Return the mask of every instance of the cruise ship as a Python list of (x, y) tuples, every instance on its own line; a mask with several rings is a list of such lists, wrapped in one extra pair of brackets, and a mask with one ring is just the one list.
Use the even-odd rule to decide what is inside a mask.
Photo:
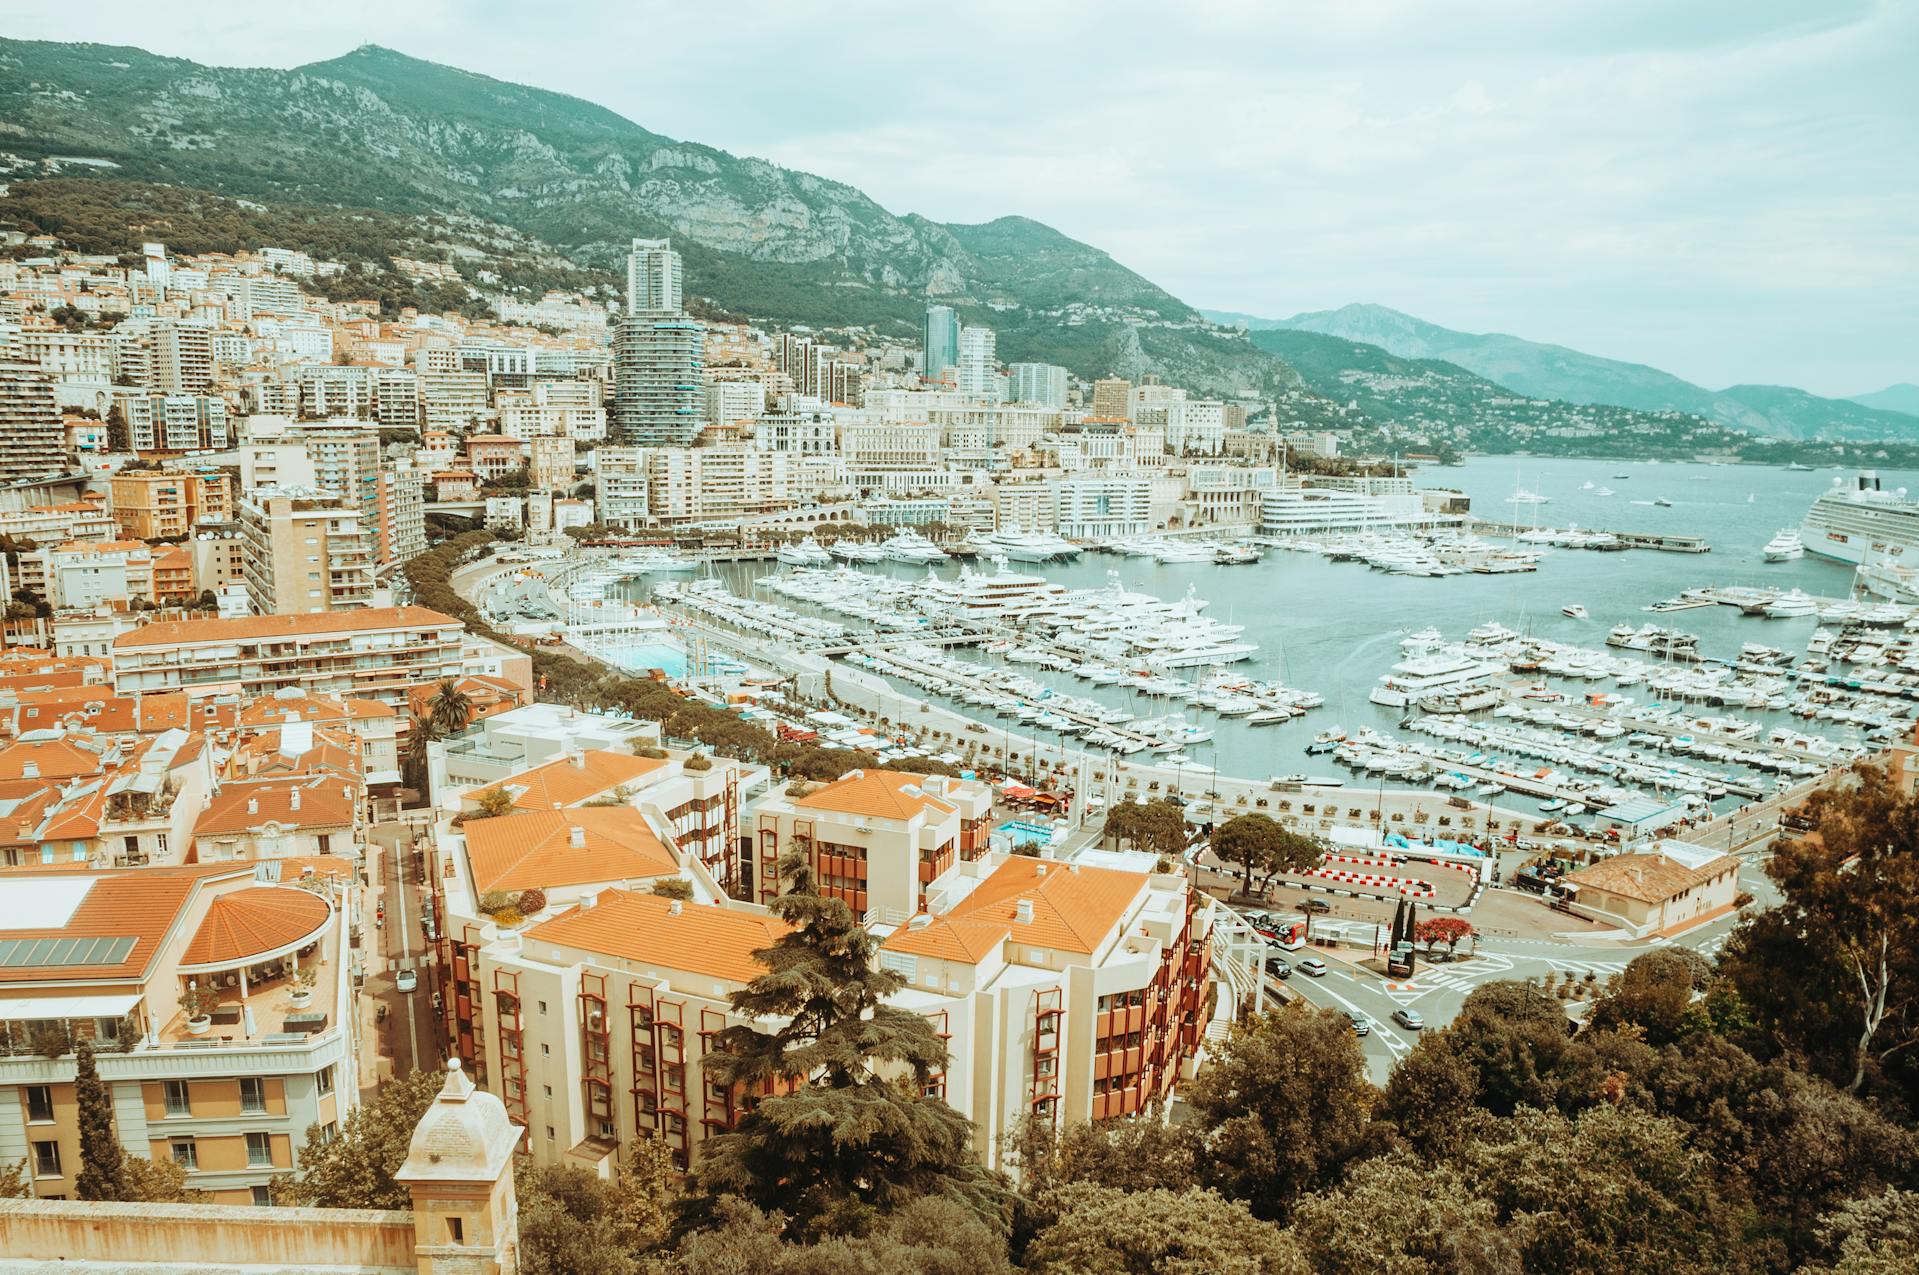
[(1883, 491), (1876, 471), (1859, 471), (1850, 489), (1835, 478), (1833, 487), (1813, 501), (1800, 530), (1800, 540), (1807, 552), (1857, 566), (1868, 559), (1901, 561), (1912, 550), (1912, 560), (1919, 563), (1919, 504), (1908, 500), (1904, 489), (1891, 492)]

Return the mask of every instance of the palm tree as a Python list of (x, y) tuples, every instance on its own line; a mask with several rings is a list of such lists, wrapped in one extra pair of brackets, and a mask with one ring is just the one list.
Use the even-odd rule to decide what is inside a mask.
[(446, 677), (439, 682), (435, 693), (429, 704), (429, 717), (434, 726), (446, 733), (459, 733), (467, 727), (471, 719), (473, 706), (469, 697), (460, 689), (454, 677)]
[(434, 719), (430, 717), (425, 720), (415, 723), (409, 735), (403, 760), (403, 779), (405, 786), (412, 789), (423, 797), (427, 794), (429, 771), (428, 746), (440, 737), (442, 732)]

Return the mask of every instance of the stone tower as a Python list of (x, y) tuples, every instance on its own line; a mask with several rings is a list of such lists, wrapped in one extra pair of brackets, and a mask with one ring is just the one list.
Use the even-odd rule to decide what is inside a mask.
[(411, 1190), (418, 1275), (517, 1275), (517, 1209), (512, 1170), (513, 1153), (522, 1131), (511, 1122), (499, 1097), (476, 1088), (456, 1058), (448, 1060), (445, 1085), (412, 1134), (407, 1159), (393, 1177)]

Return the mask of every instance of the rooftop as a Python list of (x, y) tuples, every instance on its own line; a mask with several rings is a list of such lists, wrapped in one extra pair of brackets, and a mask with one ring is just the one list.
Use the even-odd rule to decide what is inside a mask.
[(1659, 842), (1652, 851), (1617, 855), (1605, 858), (1567, 874), (1564, 881), (1648, 903), (1660, 903), (1729, 871), (1737, 871), (1740, 859), (1687, 843), (1667, 840)]
[(562, 810), (521, 812), (488, 819), (468, 819), (460, 828), (466, 838), (468, 861), (477, 892), (591, 885), (676, 875), (680, 867), (674, 853), (657, 838), (639, 811), (627, 806), (591, 806)]
[(798, 808), (905, 821), (929, 809), (938, 813), (952, 813), (957, 807), (926, 789), (927, 777), (909, 772), (878, 769), (856, 770), (792, 800), (791, 804)]
[(225, 969), (248, 961), (264, 959), (315, 940), (331, 921), (332, 906), (315, 892), (291, 886), (261, 885), (223, 893), (212, 901), (202, 922), (181, 956), (182, 967)]
[(462, 795), (462, 803), (472, 807), (483, 794), (500, 789), (512, 794), (514, 807), (523, 810), (553, 810), (576, 805), (639, 779), (669, 764), (665, 759), (641, 757), (635, 754), (586, 749)]
[(1010, 857), (944, 914), (926, 924), (897, 930), (885, 943), (886, 949), (974, 962), (1010, 933), (1029, 946), (1091, 955), (1125, 919), (1149, 881), (1148, 874), (1096, 867), (1067, 865), (1021, 856)]
[(789, 928), (776, 918), (714, 905), (677, 901), (646, 893), (611, 889), (601, 892), (591, 905), (582, 905), (527, 930), (525, 938), (743, 983), (766, 972), (766, 967), (751, 954), (772, 945)]
[(275, 615), (178, 621), (150, 624), (117, 636), (114, 643), (116, 649), (283, 638), (287, 639), (390, 629), (462, 628), (459, 620), (428, 608), (408, 606), (296, 615)]

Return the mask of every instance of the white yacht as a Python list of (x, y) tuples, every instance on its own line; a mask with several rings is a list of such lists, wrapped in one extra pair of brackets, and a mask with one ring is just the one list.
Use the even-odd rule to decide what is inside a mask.
[(890, 561), (921, 564), (945, 561), (948, 555), (938, 546), (911, 527), (903, 527), (879, 546), (883, 557)]
[(1438, 691), (1458, 691), (1487, 681), (1502, 671), (1501, 666), (1472, 659), (1462, 654), (1435, 652), (1415, 656), (1396, 663), (1369, 695), (1371, 702), (1389, 707), (1404, 707), (1431, 693)]
[(1192, 539), (1163, 538), (1154, 544), (1151, 554), (1159, 563), (1214, 563), (1218, 546), (1211, 541)]
[(1551, 498), (1535, 491), (1523, 488), (1516, 491), (1507, 499), (1507, 503), (1519, 506), (1534, 506), (1550, 502)]
[(1815, 616), (1819, 609), (1819, 601), (1796, 588), (1777, 598), (1765, 606), (1765, 614), (1771, 618), (1794, 618)]
[(798, 543), (790, 543), (780, 546), (775, 555), (778, 562), (792, 566), (825, 566), (831, 563), (830, 555), (809, 535)]
[(1764, 547), (1763, 552), (1764, 562), (1773, 563), (1796, 560), (1802, 557), (1805, 551), (1799, 532), (1795, 529), (1788, 528), (1780, 530)]
[(995, 572), (980, 572), (963, 565), (958, 576), (950, 581), (942, 581), (930, 574), (921, 583), (921, 606), (972, 619), (1024, 619), (1051, 610), (1066, 592), (1064, 587), (1041, 576), (1007, 572), (1004, 558), (995, 558)]
[(697, 560), (662, 549), (635, 550), (621, 555), (614, 565), (624, 574), (634, 575), (655, 574), (680, 574), (695, 571), (700, 565)]
[(1561, 608), (1562, 614), (1570, 618), (1579, 619), (1588, 619), (1588, 611), (1582, 604), (1567, 604)]
[(841, 539), (828, 546), (828, 552), (831, 557), (842, 562), (857, 563), (872, 563), (884, 560), (885, 552), (880, 545), (865, 542)]
[(1036, 563), (1067, 561), (1077, 558), (1080, 548), (1052, 531), (1024, 530), (1013, 528), (975, 537), (973, 542), (984, 553), (998, 552), (1014, 561)]
[(1919, 545), (1919, 504), (1908, 499), (1904, 488), (1889, 492), (1882, 490), (1875, 470), (1859, 471), (1850, 490), (1837, 477), (1832, 487), (1813, 502), (1799, 532), (1805, 552), (1853, 564), (1872, 559), (1919, 558), (1912, 546)]

